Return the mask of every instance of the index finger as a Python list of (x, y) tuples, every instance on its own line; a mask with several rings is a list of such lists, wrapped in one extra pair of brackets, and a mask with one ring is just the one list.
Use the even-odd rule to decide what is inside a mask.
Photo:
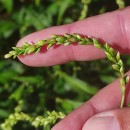
[[(61, 35), (65, 33), (76, 33), (81, 34), (87, 36), (91, 36), (102, 40), (109, 43), (110, 44), (119, 51), (123, 53), (129, 53), (130, 47), (129, 48), (130, 41), (130, 37), (128, 36), (130, 33), (130, 7), (127, 8), (123, 10), (120, 10), (109, 13), (88, 18), (84, 20), (76, 22), (71, 24), (53, 27), (36, 32), (29, 35), (25, 37), (19, 41), (17, 46), (21, 46), (24, 42), (35, 42), (39, 40), (48, 38), (52, 34), (57, 34)], [(36, 54), (33, 54), (25, 56), (20, 56), (19, 59), (25, 64), (31, 66), (48, 66), (57, 64), (61, 64), (66, 62), (73, 61), (93, 60), (96, 59), (103, 58), (106, 56), (105, 55), (101, 50), (97, 49), (90, 45), (88, 46), (80, 45), (76, 45), (64, 46), (62, 45), (58, 47), (53, 47), (48, 50), (47, 51), (45, 47), (40, 53)]]

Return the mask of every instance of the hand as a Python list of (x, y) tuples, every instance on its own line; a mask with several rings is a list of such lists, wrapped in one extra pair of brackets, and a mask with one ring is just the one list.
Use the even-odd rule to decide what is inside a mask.
[[(119, 86), (119, 80), (117, 80), (111, 84), (107, 86), (98, 93), (95, 96), (78, 108), (71, 113), (64, 119), (52, 128), (52, 130), (130, 130), (130, 108), (117, 109), (120, 105), (121, 98), (121, 94)], [(50, 28), (33, 33), (27, 36), (19, 41), (17, 46), (21, 46), (25, 41), (29, 42), (33, 41), (37, 41), (41, 39), (48, 38), (52, 34), (76, 33), (81, 34), (88, 36), (92, 36), (100, 39), (111, 44), (115, 49), (119, 50), (122, 54), (127, 53), (125, 54), (130, 54), (130, 36), (129, 38), (130, 32), (130, 7), (127, 7), (126, 9), (100, 15), (93, 17), (88, 18), (84, 20), (76, 22), (71, 24), (60, 26)], [(42, 53), (27, 55), (29, 56), (23, 56), (19, 57), (20, 61), (27, 65), (32, 66), (49, 66), (63, 63), (76, 60), (75, 61), (91, 60), (98, 59), (106, 57), (105, 56), (104, 52), (91, 46), (85, 46), (79, 45), (77, 46), (71, 45), (66, 47), (62, 46), (55, 49), (51, 48), (43, 55)], [(130, 100), (130, 93), (127, 96), (127, 104)], [(130, 85), (128, 83), (128, 88)], [(127, 73), (130, 74), (130, 72)]]

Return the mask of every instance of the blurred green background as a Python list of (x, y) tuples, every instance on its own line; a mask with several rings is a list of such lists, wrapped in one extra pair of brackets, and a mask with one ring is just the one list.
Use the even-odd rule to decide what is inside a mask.
[[(52, 110), (61, 111), (67, 114), (86, 101), (90, 98), (100, 89), (114, 80), (118, 75), (118, 73), (113, 71), (110, 64), (108, 60), (104, 60), (88, 62), (71, 62), (64, 65), (59, 65), (51, 67), (35, 68), (26, 66), (21, 63), (17, 60), (13, 60), (11, 59), (5, 60), (3, 56), (10, 50), (12, 46), (15, 46), (18, 40), (24, 36), (32, 32), (52, 26), (64, 24), (71, 23), (80, 19), (114, 10), (125, 7), (121, 0), (60, 0), (0, 0), (0, 65), (0, 124), (3, 123), (6, 118), (8, 118), (9, 114), (14, 112), (14, 108), (17, 106), (18, 102), (22, 100), (24, 102), (23, 104), (22, 111), (29, 114), (33, 116), (41, 115), (45, 115), (47, 110), (52, 111)], [(34, 130), (36, 129), (26, 122), (22, 121), (13, 126), (13, 130), (30, 130), (28, 129)], [(123, 60), (125, 61), (126, 69), (127, 70), (129, 69), (130, 61), (127, 56), (123, 56)], [(51, 128), (49, 126), (46, 128), (39, 128), (36, 130), (48, 130)], [(125, 0), (125, 6), (130, 5), (130, 0)]]

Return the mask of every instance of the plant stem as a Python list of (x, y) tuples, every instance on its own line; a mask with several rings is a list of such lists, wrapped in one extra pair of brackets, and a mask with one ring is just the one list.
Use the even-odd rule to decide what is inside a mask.
[(122, 89), (122, 96), (120, 108), (123, 108), (124, 107), (125, 99), (125, 86), (122, 86), (121, 91)]

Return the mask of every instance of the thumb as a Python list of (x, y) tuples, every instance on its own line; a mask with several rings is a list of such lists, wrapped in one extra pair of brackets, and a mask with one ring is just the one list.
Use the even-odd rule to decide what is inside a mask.
[(84, 126), (82, 130), (130, 130), (130, 108), (122, 108), (124, 109), (119, 109), (111, 111), (100, 113), (96, 115), (95, 115), (88, 120), (87, 121)]

